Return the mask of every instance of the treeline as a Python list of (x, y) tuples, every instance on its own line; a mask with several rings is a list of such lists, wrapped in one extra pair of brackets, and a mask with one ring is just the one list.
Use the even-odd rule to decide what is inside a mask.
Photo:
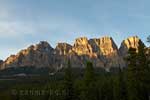
[(138, 51), (134, 48), (130, 48), (128, 52), (128, 56), (125, 59), (127, 63), (127, 69), (119, 68), (119, 72), (116, 75), (112, 73), (110, 77), (109, 74), (103, 76), (97, 77), (94, 70), (93, 66), (91, 62), (87, 62), (84, 74), (82, 78), (74, 81), (73, 78), (73, 74), (71, 70), (71, 66), (70, 62), (68, 62), (68, 66), (66, 69), (64, 79), (63, 88), (65, 91), (65, 95), (62, 95), (64, 96), (60, 98), (63, 100), (150, 100), (150, 76), (149, 57), (150, 57), (148, 52), (145, 47), (145, 46), (142, 41), (139, 41)]

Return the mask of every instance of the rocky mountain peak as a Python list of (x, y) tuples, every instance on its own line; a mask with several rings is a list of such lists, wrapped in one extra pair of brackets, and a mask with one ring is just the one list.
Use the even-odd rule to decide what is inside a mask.
[(88, 40), (87, 37), (79, 37), (81, 38), (76, 38), (75, 41), (74, 46), (83, 45), (87, 45), (88, 44)]
[(33, 45), (34, 50), (45, 51), (53, 50), (52, 49), (52, 48), (48, 42), (46, 41), (40, 41), (40, 43), (35, 45), (34, 47)]
[(81, 37), (76, 39), (73, 47), (72, 46), (72, 51), (76, 53), (78, 55), (91, 55), (93, 53), (91, 45), (89, 43), (88, 39), (85, 37)]
[(99, 38), (102, 39), (100, 40), (104, 42), (107, 41), (112, 41), (112, 37), (106, 36)]
[(120, 66), (123, 61), (122, 62), (122, 58), (120, 58), (120, 55), (119, 55), (117, 46), (112, 38), (110, 37), (104, 36), (106, 37), (98, 38), (90, 39), (89, 42), (91, 45), (93, 49), (93, 50), (98, 56), (102, 61), (103, 62), (105, 67), (116, 66), (114, 67), (119, 66)]
[(89, 42), (92, 46), (93, 47), (93, 51), (94, 51), (103, 55), (108, 55), (115, 51), (115, 53), (117, 49), (118, 49), (115, 43), (111, 37), (104, 36), (106, 37), (98, 38), (90, 39)]
[(18, 67), (25, 66), (30, 66), (43, 67), (50, 66), (51, 62), (48, 60), (51, 59), (51, 55), (53, 55), (53, 49), (49, 44), (49, 43), (45, 41), (41, 41), (41, 42), (35, 45), (32, 45), (30, 46), (26, 49), (22, 50), (18, 53), (16, 55), (12, 55), (6, 59), (2, 66), (4, 67), (2, 68), (9, 67), (15, 67), (20, 66)]
[(72, 62), (73, 66), (79, 67), (84, 66), (85, 61), (89, 60), (93, 62), (94, 66), (99, 67), (105, 67), (109, 68), (112, 67), (116, 67), (125, 65), (125, 63), (123, 59), (127, 52), (130, 47), (138, 49), (139, 41), (142, 41), (136, 36), (130, 37), (124, 40), (121, 44), (119, 51), (114, 41), (111, 37), (105, 36), (106, 37), (98, 38), (94, 38), (89, 40), (85, 37), (81, 37), (76, 39), (74, 44), (72, 47), (70, 44), (64, 43), (58, 43), (55, 49), (52, 48), (48, 42), (44, 41), (42, 41), (39, 43), (38, 44), (29, 46), (27, 49), (22, 50), (18, 53), (16, 55), (12, 55), (8, 57), (5, 61), (0, 62), (0, 69), (2, 69), (12, 67), (32, 66), (38, 67), (48, 67), (58, 69), (56, 68), (61, 68), (65, 66), (66, 66), (66, 61), (69, 59), (71, 59), (71, 64)]
[(100, 44), (101, 52), (105, 55), (111, 55), (112, 53), (116, 53), (118, 49), (116, 44), (112, 38), (110, 37), (102, 37), (100, 40)]
[(61, 55), (65, 55), (68, 54), (72, 47), (70, 44), (66, 43), (58, 43), (55, 50), (56, 50), (57, 53)]
[(138, 36), (133, 36), (128, 38), (124, 40), (122, 41), (124, 42), (122, 42), (119, 50), (122, 56), (125, 56), (126, 55), (129, 48), (133, 48), (138, 49), (139, 43), (139, 41), (141, 41)]

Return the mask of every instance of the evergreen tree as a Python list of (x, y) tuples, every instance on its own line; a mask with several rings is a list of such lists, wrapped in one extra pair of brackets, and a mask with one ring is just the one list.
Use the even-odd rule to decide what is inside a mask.
[(95, 81), (95, 75), (93, 65), (92, 63), (88, 61), (86, 64), (86, 66), (84, 76), (84, 82), (86, 86), (87, 84), (87, 86), (91, 83)]
[(127, 72), (128, 86), (129, 100), (146, 100), (150, 99), (148, 97), (148, 90), (147, 86), (150, 84), (149, 81), (149, 69), (147, 61), (146, 53), (145, 48), (145, 46), (141, 40), (139, 42), (138, 50), (136, 54), (136, 49), (130, 48), (129, 51), (129, 55), (127, 60), (128, 62), (128, 68)]
[(148, 60), (146, 56), (146, 51), (144, 43), (141, 41), (139, 41), (138, 51), (137, 56), (137, 67), (136, 65), (137, 69), (137, 73), (138, 85), (138, 90), (139, 88), (138, 92), (139, 92), (138, 94), (140, 98), (140, 100), (146, 100), (150, 99), (148, 97), (148, 89), (147, 87), (150, 83), (149, 77), (149, 73), (148, 62), (147, 64)]
[[(148, 71), (148, 76), (150, 76), (150, 46), (149, 46), (146, 51), (147, 56), (146, 54), (147, 58), (147, 65), (149, 70)], [(147, 88), (149, 91), (148, 90), (149, 96), (149, 100), (150, 98), (150, 78), (147, 79), (149, 79), (147, 83), (148, 83)], [(147, 41), (150, 45), (150, 34), (147, 38)]]
[(137, 78), (137, 74), (136, 59), (137, 58), (136, 49), (134, 48), (130, 48), (128, 52), (128, 57), (126, 59), (128, 64), (127, 68), (128, 66), (127, 71), (127, 86), (128, 96), (128, 100), (140, 100), (138, 97), (138, 90), (137, 92), (138, 88), (137, 90), (138, 85), (137, 87), (138, 82)]
[(65, 95), (64, 100), (73, 100), (74, 98), (74, 93), (73, 82), (73, 78), (71, 66), (70, 59), (68, 62), (68, 65), (66, 69), (65, 70), (64, 81), (64, 85)]
[(97, 97), (99, 96), (96, 96), (97, 92), (95, 85), (96, 86), (95, 80), (96, 82), (95, 75), (93, 65), (92, 63), (88, 61), (86, 64), (85, 73), (84, 72), (83, 86), (82, 87), (83, 89), (81, 93), (80, 98), (82, 100), (97, 100)]
[(123, 68), (122, 70), (119, 66), (119, 73), (117, 75), (117, 79), (116, 80), (114, 79), (113, 78), (114, 82), (114, 100), (127, 100), (127, 95), (126, 84), (124, 76), (124, 73)]

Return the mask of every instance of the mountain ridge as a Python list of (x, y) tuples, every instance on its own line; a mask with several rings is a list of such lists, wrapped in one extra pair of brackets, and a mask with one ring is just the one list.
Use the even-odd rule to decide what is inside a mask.
[(84, 63), (88, 60), (92, 62), (93, 62), (94, 66), (97, 67), (109, 68), (114, 67), (124, 67), (125, 65), (125, 63), (123, 59), (126, 55), (129, 48), (132, 47), (137, 49), (138, 47), (138, 43), (140, 40), (141, 39), (136, 36), (133, 36), (126, 39), (122, 42), (120, 47), (117, 46), (112, 37), (106, 36), (105, 37), (88, 39), (87, 37), (82, 37), (76, 38), (74, 43), (73, 45), (66, 43), (58, 43), (56, 47), (54, 48), (46, 41), (42, 41), (38, 44), (32, 45), (27, 48), (22, 50), (15, 55), (12, 55), (8, 57), (5, 61), (1, 61), (0, 64), (0, 69), (3, 69), (13, 67), (34, 66), (38, 68), (44, 67), (48, 67), (56, 69), (58, 69), (66, 66), (67, 62), (67, 60), (71, 59), (71, 64), (72, 62), (73, 67), (84, 67)]

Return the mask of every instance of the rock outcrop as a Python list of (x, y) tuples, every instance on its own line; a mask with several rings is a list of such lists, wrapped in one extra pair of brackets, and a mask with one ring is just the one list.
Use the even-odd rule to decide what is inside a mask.
[(39, 44), (33, 45), (32, 45), (26, 49), (22, 50), (18, 53), (16, 55), (12, 55), (6, 59), (2, 65), (2, 68), (17, 67), (28, 67), (32, 66), (40, 68), (41, 67), (53, 67), (53, 63), (52, 60), (54, 60), (53, 55), (54, 50), (53, 49), (47, 42), (43, 41), (42, 40)]
[(58, 43), (55, 50), (56, 50), (56, 53), (60, 55), (67, 55), (72, 48), (73, 47), (69, 44), (65, 43)]
[(121, 48), (120, 46), (119, 50), (114, 41), (111, 37), (106, 37), (90, 39), (89, 40), (85, 37), (77, 38), (74, 43), (73, 46), (69, 44), (65, 43), (58, 43), (55, 49), (54, 49), (50, 46), (48, 42), (44, 41), (42, 41), (38, 44), (34, 45), (32, 45), (26, 49), (22, 50), (18, 53), (16, 55), (12, 55), (5, 60), (0, 62), (0, 68), (3, 69), (13, 67), (30, 67), (30, 66), (38, 68), (44, 67), (48, 67), (54, 69), (61, 69), (61, 68), (66, 66), (67, 64), (67, 62), (70, 58), (72, 65), (72, 67), (85, 67), (85, 64), (87, 60), (92, 61), (95, 67), (102, 67), (106, 68), (117, 67), (124, 67), (125, 63), (123, 59), (127, 54), (127, 52), (130, 47), (138, 49), (138, 44), (140, 40), (137, 36), (133, 36), (135, 37), (130, 37), (126, 39), (121, 43)]
[(93, 51), (99, 54), (107, 56), (111, 55), (115, 53), (117, 53), (118, 49), (115, 43), (111, 37), (101, 37), (103, 38), (95, 39), (90, 39), (89, 41), (93, 48)]
[(119, 53), (120, 51), (121, 56), (126, 56), (129, 48), (136, 48), (134, 49), (138, 50), (139, 42), (140, 41), (142, 41), (136, 36), (132, 36), (134, 37), (130, 37), (124, 40), (123, 41), (121, 44), (121, 45), (119, 49)]
[(93, 53), (91, 45), (88, 43), (88, 39), (85, 37), (80, 37), (82, 38), (77, 38), (72, 49), (72, 51), (78, 54), (79, 55), (91, 55), (89, 54)]
[(94, 52), (96, 53), (99, 58), (100, 59), (101, 59), (104, 64), (104, 67), (111, 67), (109, 66), (113, 67), (117, 67), (121, 65), (122, 63), (122, 59), (120, 59), (120, 56), (118, 52), (118, 49), (114, 41), (111, 37), (101, 37), (103, 38), (95, 39), (90, 39), (89, 41), (92, 47)]
[[(99, 59), (98, 58), (98, 54), (97, 56), (96, 52), (93, 51), (92, 45), (91, 45), (89, 40), (85, 37), (81, 37), (76, 39), (71, 51), (70, 50), (71, 54), (73, 51), (76, 55), (77, 56), (78, 56), (79, 61), (77, 61), (81, 63), (77, 65), (79, 65), (83, 67), (85, 65), (86, 61), (92, 61), (95, 67), (104, 67), (104, 63)], [(71, 57), (74, 58), (74, 56)]]

